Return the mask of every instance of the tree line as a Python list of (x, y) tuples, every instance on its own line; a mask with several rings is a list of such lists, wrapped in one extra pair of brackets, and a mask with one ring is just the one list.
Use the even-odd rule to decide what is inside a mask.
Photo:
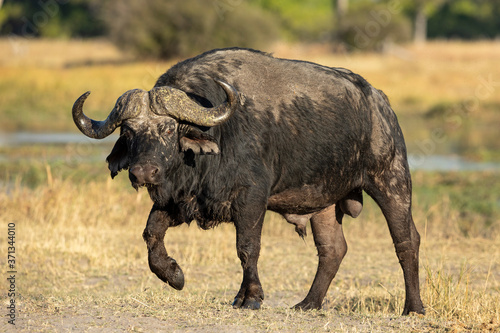
[(0, 0), (0, 35), (15, 37), (82, 38), (107, 36), (120, 47), (131, 50), (139, 55), (160, 58), (193, 54), (210, 48), (227, 46), (260, 47), (275, 39), (312, 42), (337, 42), (349, 49), (381, 49), (386, 42), (424, 42), (428, 38), (478, 39), (497, 38), (500, 34), (500, 0), (267, 0), (34, 0)]

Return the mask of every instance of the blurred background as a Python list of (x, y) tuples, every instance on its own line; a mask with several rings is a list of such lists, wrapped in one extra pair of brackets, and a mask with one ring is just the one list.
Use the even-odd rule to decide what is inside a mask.
[(216, 0), (212, 1), (190, 0), (148, 0), (141, 3), (129, 0), (81, 0), (71, 1), (55, 0), (35, 1), (22, 0), (8, 1), (3, 4), (0, 20), (0, 32), (3, 36), (33, 38), (89, 38), (104, 37), (123, 49), (128, 50), (141, 57), (153, 58), (186, 57), (210, 49), (237, 45), (243, 47), (264, 47), (273, 41), (334, 43), (349, 50), (383, 50), (385, 44), (393, 42), (406, 43), (411, 41), (422, 43), (429, 39), (463, 39), (467, 40), (494, 39), (500, 34), (500, 5), (499, 1), (473, 0), (314, 0), (305, 2), (297, 0)]
[[(177, 295), (153, 276), (147, 268), (147, 254), (141, 235), (151, 204), (145, 191), (133, 192), (124, 173), (111, 182), (105, 161), (117, 134), (99, 142), (81, 135), (72, 121), (71, 108), (77, 97), (91, 89), (84, 111), (94, 119), (105, 119), (119, 96), (131, 88), (151, 89), (160, 75), (177, 62), (213, 48), (238, 46), (260, 49), (280, 57), (312, 61), (328, 66), (349, 68), (386, 93), (398, 117), (407, 144), (413, 180), (413, 215), (422, 237), (421, 258), (422, 295), (429, 316), (411, 318), (415, 326), (399, 323), (419, 331), (496, 331), (500, 326), (500, 80), (500, 0), (70, 0), (0, 0), (0, 224), (16, 223), (20, 263), (18, 278), (20, 319), (25, 330), (61, 331), (66, 327), (81, 331), (94, 327), (130, 329), (126, 315), (156, 317), (176, 330), (179, 317), (185, 316), (183, 327), (216, 327), (236, 323), (253, 331), (291, 331), (312, 325), (310, 331), (325, 330), (337, 313), (345, 314), (339, 322), (352, 331), (361, 331), (356, 323), (375, 320), (389, 332), (393, 326), (383, 318), (402, 312), (404, 285), (383, 216), (373, 202), (366, 197), (363, 212), (357, 220), (345, 219), (344, 227), (350, 250), (327, 296), (329, 316), (292, 313), (279, 309), (296, 303), (310, 285), (317, 262), (312, 237), (299, 242), (293, 228), (276, 215), (268, 214), (263, 234), (261, 269), (268, 307), (262, 314), (270, 317), (256, 322), (247, 312), (230, 312), (230, 301), (239, 286), (240, 265), (234, 250), (234, 228), (226, 224), (209, 233), (185, 226), (168, 230), (168, 252), (181, 263), (187, 278), (187, 289)], [(7, 248), (6, 237), (1, 236), (0, 247)], [(362, 319), (344, 322), (355, 313)], [(116, 317), (114, 323), (94, 319)], [(0, 301), (10, 302), (2, 291)], [(297, 322), (303, 315), (308, 324)], [(145, 324), (143, 331), (156, 330)]]
[[(5, 133), (26, 132), (75, 132), (68, 110), (82, 91), (93, 90), (94, 94), (89, 104), (101, 118), (122, 92), (135, 87), (149, 89), (157, 77), (175, 62), (214, 48), (237, 46), (261, 49), (279, 56), (314, 61), (330, 66), (347, 67), (362, 75), (378, 88), (386, 92), (401, 120), (414, 166), (424, 168), (438, 168), (442, 165), (459, 168), (499, 168), (493, 162), (500, 160), (500, 142), (497, 138), (500, 74), (497, 60), (500, 56), (500, 1), (470, 0), (315, 0), (306, 2), (297, 0), (147, 0), (139, 2), (130, 0), (79, 0), (73, 1), (51, 0), (35, 1), (3, 1), (0, 13), (0, 61), (2, 94), (0, 107), (2, 140), (7, 141)], [(9, 135), (10, 142), (17, 140), (15, 136)], [(490, 164), (473, 164), (479, 160)], [(28, 135), (18, 140), (29, 140)]]

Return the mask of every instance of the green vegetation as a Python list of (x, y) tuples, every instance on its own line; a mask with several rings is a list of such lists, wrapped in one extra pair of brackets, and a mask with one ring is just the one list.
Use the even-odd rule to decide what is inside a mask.
[(460, 0), (458, 1), (447, 1), (429, 18), (429, 38), (459, 38), (466, 39), (489, 38), (495, 38), (499, 36), (500, 28), (500, 22), (498, 18), (500, 14), (500, 4), (496, 1), (481, 0), (475, 1)]
[(359, 51), (368, 51), (373, 50), (382, 51), (387, 45), (387, 43), (400, 43), (409, 41), (411, 39), (412, 31), (410, 19), (403, 14), (401, 5), (397, 6), (387, 3), (358, 2), (346, 13), (336, 32), (338, 37), (344, 42), (349, 49)]
[(0, 33), (6, 35), (15, 35), (29, 38), (38, 37), (62, 38), (77, 37), (93, 37), (103, 35), (106, 30), (104, 22), (101, 20), (98, 13), (100, 9), (99, 2), (94, 0), (74, 0), (70, 1), (54, 0), (37, 1), (21, 0), (5, 0), (0, 14)]
[(31, 1), (27, 0), (6, 0), (0, 13), (0, 34), (4, 36), (66, 38), (106, 36), (122, 49), (133, 51), (136, 56), (150, 58), (168, 58), (178, 56), (184, 57), (217, 47), (244, 46), (258, 48), (278, 38), (290, 41), (313, 42), (335, 42), (355, 50), (383, 50), (383, 44), (408, 41), (414, 36), (415, 40), (423, 40), (427, 37), (438, 38), (494, 39), (500, 34), (500, 25), (497, 18), (500, 13), (499, 1), (449, 0), (420, 0), (416, 1), (402, 0), (345, 0), (348, 6), (345, 14), (337, 15), (334, 0), (316, 0), (310, 1), (284, 0), (145, 0), (140, 2), (116, 0), (99, 1), (95, 0), (62, 1), (56, 0)]
[(166, 2), (162, 0), (150, 1), (110, 1), (105, 8), (110, 39), (122, 49), (132, 51), (136, 54), (145, 58), (169, 58), (181, 55), (194, 55), (210, 49), (230, 46), (251, 47), (259, 48), (265, 46), (277, 36), (277, 26), (270, 15), (255, 6), (251, 6), (242, 1), (234, 4), (230, 1), (219, 1), (179, 0)]
[(265, 10), (273, 14), (281, 29), (283, 35), (287, 40), (296, 41), (316, 41), (320, 40), (325, 41), (331, 39), (331, 35), (334, 27), (333, 23), (332, 0), (326, 0), (305, 1), (297, 0), (289, 0), (285, 1), (277, 0), (252, 0), (251, 2), (257, 4)]
[(499, 200), (500, 186), (496, 180), (498, 176), (498, 172), (451, 172), (441, 173), (417, 172), (412, 176), (415, 183), (415, 205), (426, 211), (428, 228), (432, 228), (443, 223), (447, 224), (446, 232), (442, 237), (454, 237), (458, 235), (465, 237), (477, 237), (484, 238), (497, 237), (500, 218), (500, 204)]

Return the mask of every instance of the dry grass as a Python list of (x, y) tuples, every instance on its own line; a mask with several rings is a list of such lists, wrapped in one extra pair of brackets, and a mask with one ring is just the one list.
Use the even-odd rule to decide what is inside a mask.
[[(447, 138), (432, 153), (459, 153), (475, 159), (500, 160), (500, 143), (497, 139), (497, 125), (500, 121), (498, 110), (500, 106), (500, 68), (496, 60), (500, 58), (500, 42), (433, 42), (421, 48), (415, 46), (393, 47), (384, 54), (346, 53), (332, 53), (327, 46), (278, 44), (266, 50), (279, 57), (292, 58), (313, 61), (330, 66), (346, 67), (360, 74), (388, 95), (400, 120), (410, 151), (418, 151), (421, 143), (433, 136), (436, 130)], [(165, 62), (137, 61), (122, 53), (105, 41), (57, 41), (21, 39), (16, 40), (0, 39), (0, 91), (0, 115), (2, 119), (0, 131), (76, 131), (69, 111), (76, 98), (86, 91), (91, 90), (92, 94), (86, 104), (86, 111), (95, 118), (105, 118), (119, 95), (132, 88), (151, 89), (158, 76), (178, 60)]]
[[(330, 66), (346, 67), (362, 75), (378, 88), (383, 89), (390, 98), (398, 113), (402, 114), (426, 112), (434, 106), (446, 103), (456, 103), (471, 102), (479, 99), (479, 105), (474, 116), (488, 117), (492, 114), (486, 110), (488, 105), (500, 105), (500, 69), (497, 62), (500, 57), (500, 42), (432, 42), (423, 47), (411, 46), (390, 48), (386, 54), (349, 53), (344, 54), (332, 53), (326, 46), (317, 46), (277, 44), (268, 50), (279, 57), (307, 60)], [(79, 94), (91, 89), (94, 93), (89, 102), (90, 110), (103, 110), (102, 115), (113, 105), (115, 98), (128, 89), (137, 88), (150, 89), (157, 77), (175, 62), (135, 62), (105, 41), (56, 41), (21, 39), (0, 39), (0, 67), (2, 74), (0, 85), (2, 89), (2, 114), (14, 107), (35, 111), (36, 107), (43, 112), (57, 112), (68, 109)], [(66, 110), (60, 112), (67, 122), (52, 124), (48, 118), (42, 119), (45, 129), (72, 129)], [(15, 129), (20, 126), (42, 129), (23, 117), (18, 123), (4, 123), (5, 129)], [(59, 101), (56, 105), (60, 110), (53, 110), (55, 101)]]
[[(323, 311), (298, 312), (288, 309), (305, 296), (314, 276), (317, 258), (311, 235), (303, 242), (288, 224), (275, 214), (268, 214), (263, 233), (260, 272), (266, 298), (262, 311), (233, 310), (230, 304), (241, 283), (241, 267), (236, 255), (234, 229), (229, 223), (207, 232), (185, 225), (169, 230), (166, 239), (168, 252), (181, 264), (186, 276), (186, 287), (181, 293), (166, 286), (148, 270), (146, 248), (141, 236), (151, 204), (145, 191), (133, 192), (123, 174), (115, 181), (107, 180), (106, 165), (84, 162), (90, 156), (107, 156), (100, 148), (68, 145), (61, 147), (2, 148), (0, 166), (0, 226), (15, 221), (17, 234), (16, 250), (18, 270), (18, 331), (205, 331), (212, 332), (229, 331), (252, 332), (258, 331), (415, 332), (500, 331), (500, 227), (497, 173), (444, 174), (415, 173), (414, 217), (422, 236), (421, 257), (422, 296), (428, 312), (426, 316), (400, 317), (404, 293), (403, 279), (385, 222), (377, 207), (368, 199), (361, 217), (344, 222), (349, 251), (329, 291)], [(104, 41), (18, 41), (0, 40), (0, 100), (1, 130), (55, 131), (74, 130), (69, 111), (75, 98), (87, 90), (94, 91), (86, 104), (87, 112), (96, 118), (104, 118), (118, 96), (130, 88), (149, 88), (172, 63), (133, 62)], [(401, 119), (408, 142), (429, 137), (428, 122), (418, 128), (412, 115), (421, 114), (444, 103), (455, 105), (476, 99), (480, 78), (491, 78), (495, 84), (500, 75), (497, 60), (500, 56), (500, 44), (481, 42), (472, 44), (440, 42), (417, 48), (393, 49), (389, 55), (365, 54), (331, 55), (324, 48), (277, 45), (274, 49), (276, 56), (311, 60), (327, 65), (347, 67), (361, 74), (389, 95)], [(480, 99), (475, 114), (461, 114), (465, 118), (478, 118), (491, 127), (497, 123), (498, 113), (493, 106), (500, 105), (499, 87), (495, 85), (491, 94)], [(481, 127), (463, 138), (480, 150), (485, 131)], [(1, 289), (0, 299), (3, 309), (8, 301), (6, 290)], [(0, 234), (2, 253), (7, 247), (6, 238)], [(0, 264), (5, 267), (5, 255)]]
[[(167, 248), (172, 256), (178, 260), (186, 275), (186, 287), (180, 293), (166, 286), (148, 270), (146, 249), (141, 236), (151, 204), (145, 191), (134, 192), (124, 181), (74, 182), (57, 178), (51, 170), (46, 184), (30, 189), (21, 185), (21, 179), (0, 192), (0, 225), (15, 221), (17, 230), (18, 284), (18, 329), (22, 331), (57, 331), (105, 329), (136, 331), (300, 331), (392, 331), (396, 332), (459, 331), (479, 331), (500, 329), (500, 242), (498, 220), (490, 237), (467, 237), (448, 229), (447, 220), (455, 211), (429, 211), (420, 206), (415, 207), (414, 216), (422, 235), (421, 265), (422, 296), (427, 309), (427, 316), (398, 317), (403, 307), (404, 288), (402, 276), (385, 223), (377, 207), (368, 200), (362, 215), (357, 219), (345, 220), (345, 230), (349, 251), (328, 293), (324, 311), (296, 312), (288, 308), (304, 297), (312, 281), (316, 267), (315, 249), (310, 235), (303, 242), (285, 221), (273, 214), (268, 215), (263, 234), (260, 270), (266, 297), (263, 309), (256, 312), (231, 309), (230, 304), (239, 287), (241, 270), (235, 251), (234, 229), (229, 223), (210, 231), (203, 231), (194, 226), (185, 225), (168, 230), (166, 240)], [(444, 207), (448, 204), (439, 200), (435, 206)], [(1, 237), (0, 246), (6, 248), (5, 237)], [(6, 304), (6, 294), (2, 293), (2, 304)]]
[(104, 41), (52, 41), (19, 39), (19, 40), (0, 39), (0, 68), (2, 75), (0, 79), (0, 113), (4, 120), (0, 126), (2, 131), (74, 131), (69, 111), (76, 98), (90, 89), (92, 94), (88, 101), (88, 112), (96, 117), (106, 117), (118, 97), (124, 92), (132, 88), (150, 89), (158, 78), (172, 63), (135, 62)]
[[(409, 45), (404, 47), (394, 46), (384, 54), (374, 53), (355, 53), (333, 54), (323, 47), (292, 46), (288, 45), (277, 45), (275, 55), (281, 57), (289, 57), (299, 59), (305, 59), (329, 66), (348, 68), (360, 74), (376, 87), (383, 90), (390, 97), (391, 101), (399, 112), (416, 112), (429, 109), (433, 105), (444, 102), (458, 102), (471, 99), (480, 98), (485, 102), (500, 103), (500, 69), (497, 65), (500, 54), (500, 42), (429, 42), (424, 46)], [(484, 80), (488, 81), (489, 77), (492, 85), (486, 89), (480, 90)]]
[(0, 45), (3, 51), (0, 57), (0, 66), (5, 67), (13, 67), (32, 68), (36, 67), (55, 68), (60, 68), (79, 65), (86, 65), (95, 63), (122, 62), (127, 60), (127, 56), (125, 55), (106, 40), (59, 40), (55, 39), (49, 40), (17, 37), (15, 38), (9, 37), (0, 40)]

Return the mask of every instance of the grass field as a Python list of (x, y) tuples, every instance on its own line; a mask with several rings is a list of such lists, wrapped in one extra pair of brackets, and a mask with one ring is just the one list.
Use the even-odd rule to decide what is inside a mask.
[[(111, 147), (107, 145), (67, 145), (0, 147), (0, 238), (2, 277), (0, 296), (3, 311), (0, 331), (8, 328), (4, 314), (9, 301), (6, 269), (7, 225), (15, 222), (17, 331), (28, 332), (81, 331), (194, 332), (495, 332), (500, 330), (500, 187), (498, 172), (460, 172), (444, 173), (414, 172), (414, 219), (422, 237), (420, 270), (422, 295), (428, 315), (401, 317), (404, 299), (403, 278), (382, 213), (367, 197), (359, 219), (345, 219), (344, 228), (349, 250), (327, 295), (323, 311), (299, 312), (288, 309), (306, 295), (314, 276), (317, 262), (316, 252), (311, 235), (302, 241), (291, 226), (275, 214), (268, 213), (264, 227), (259, 268), (266, 298), (260, 311), (233, 310), (230, 305), (241, 283), (241, 267), (236, 255), (234, 227), (228, 223), (209, 231), (201, 231), (194, 225), (169, 229), (166, 238), (167, 249), (185, 271), (186, 287), (180, 292), (166, 286), (148, 270), (146, 247), (141, 235), (151, 206), (150, 199), (144, 190), (136, 192), (128, 185), (126, 173), (111, 181), (104, 160)], [(471, 146), (462, 152), (476, 158), (496, 159), (498, 139), (489, 131), (498, 119), (500, 69), (496, 65), (500, 49), (496, 43), (435, 43), (419, 49), (394, 50), (395, 55), (356, 54), (352, 55), (328, 55), (321, 49), (276, 45), (276, 56), (299, 58), (353, 69), (389, 95), (400, 117), (409, 145), (429, 137), (429, 128), (446, 127), (452, 144), (459, 138)], [(131, 88), (149, 88), (170, 63), (132, 62), (103, 41), (85, 42), (10, 41), (2, 40), (0, 53), (0, 110), (2, 131), (74, 131), (69, 111), (76, 97), (87, 90), (93, 90), (86, 112), (97, 118), (106, 116), (118, 95)], [(474, 113), (457, 110), (464, 102), (478, 100)], [(491, 92), (477, 88), (491, 74)], [(460, 127), (449, 123), (452, 116), (462, 116)], [(102, 162), (89, 161), (89, 157), (98, 157)]]
[[(301, 241), (290, 225), (274, 214), (268, 214), (263, 234), (260, 270), (266, 297), (262, 311), (233, 310), (230, 304), (239, 287), (242, 271), (235, 252), (234, 229), (229, 223), (209, 231), (186, 225), (168, 230), (166, 242), (170, 254), (178, 260), (186, 275), (186, 287), (181, 293), (166, 286), (148, 270), (146, 248), (141, 236), (151, 204), (146, 191), (135, 192), (127, 183), (126, 174), (111, 182), (104, 164), (81, 164), (78, 168), (60, 163), (32, 162), (31, 171), (10, 172), (11, 182), (0, 193), (0, 219), (4, 227), (10, 222), (16, 223), (16, 235), (18, 306), (18, 328), (22, 331), (78, 331), (108, 329), (135, 331), (268, 331), (383, 331), (406, 332), (490, 330), (500, 329), (500, 236), (498, 198), (493, 193), (500, 193), (496, 173), (465, 173), (445, 174), (415, 173), (414, 218), (422, 235), (421, 266), (422, 297), (427, 309), (427, 316), (398, 317), (403, 307), (404, 288), (402, 276), (385, 223), (377, 207), (369, 199), (360, 218), (345, 220), (345, 230), (349, 251), (328, 293), (324, 311), (298, 312), (288, 309), (304, 297), (314, 276), (317, 258), (311, 236)], [(36, 174), (32, 186), (24, 185), (23, 174)], [(7, 295), (2, 291), (2, 304), (7, 304)], [(6, 248), (6, 239), (2, 236), (0, 246)], [(43, 155), (32, 153), (35, 160)]]
[[(309, 60), (330, 66), (346, 67), (362, 75), (376, 87), (383, 90), (389, 96), (401, 122), (410, 150), (426, 153), (429, 149), (426, 144), (430, 138), (440, 142), (429, 153), (457, 153), (475, 159), (500, 161), (500, 142), (497, 138), (497, 125), (500, 121), (500, 68), (497, 63), (500, 58), (500, 42), (435, 42), (423, 47), (394, 48), (385, 54), (332, 54), (325, 46), (294, 46), (279, 44), (267, 50), (279, 57)], [(2, 120), (0, 131), (76, 131), (68, 111), (77, 97), (91, 89), (92, 94), (86, 103), (86, 111), (96, 118), (105, 118), (118, 97), (124, 92), (133, 88), (151, 89), (158, 77), (178, 60), (166, 62), (134, 61), (104, 41), (54, 41), (18, 39), (0, 39), (0, 92), (0, 116)]]

